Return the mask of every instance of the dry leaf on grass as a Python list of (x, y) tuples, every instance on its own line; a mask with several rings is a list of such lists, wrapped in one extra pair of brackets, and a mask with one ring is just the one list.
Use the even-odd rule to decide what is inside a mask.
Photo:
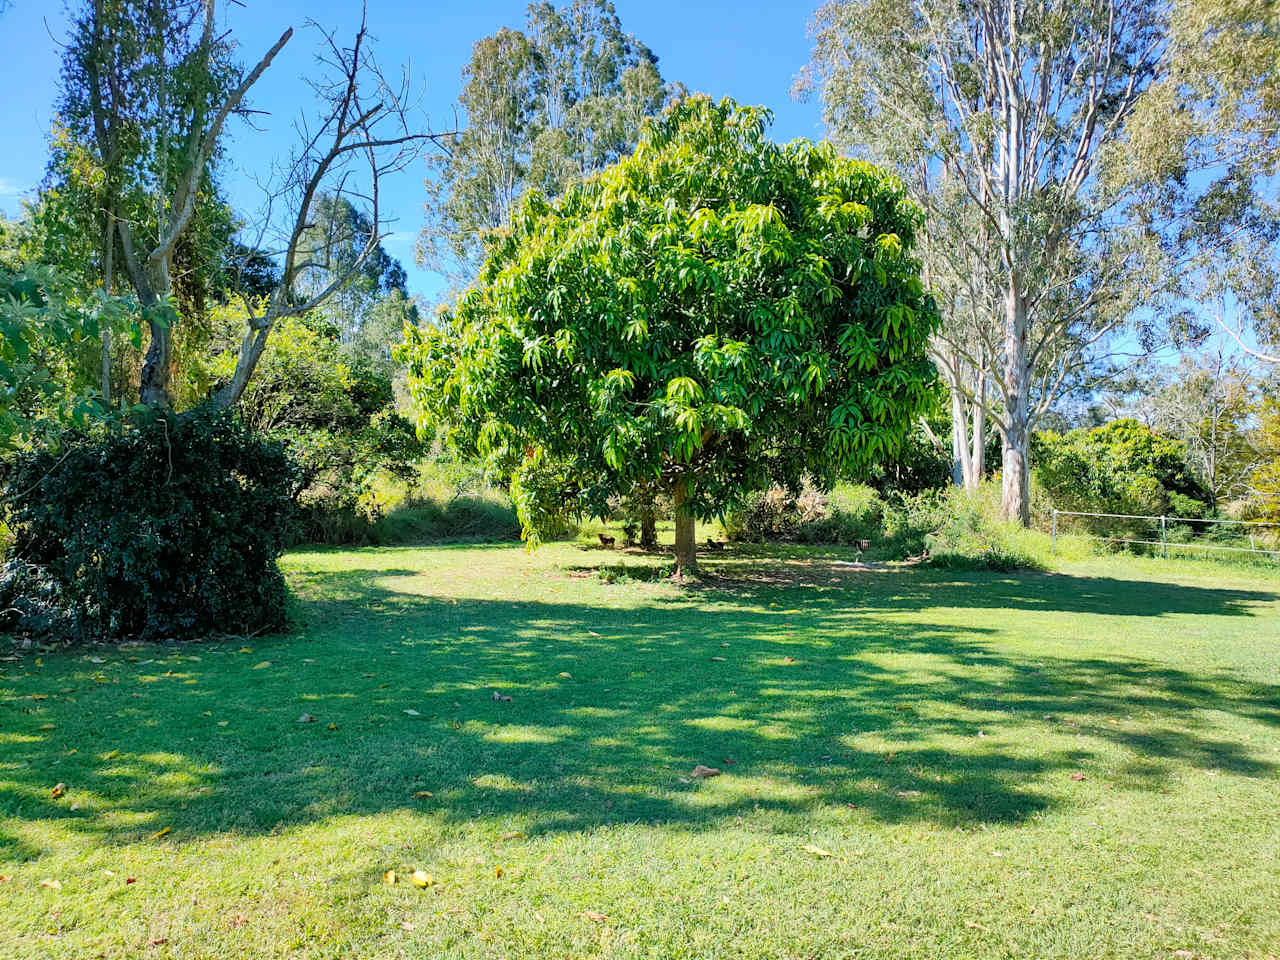
[(428, 799), (433, 798), (433, 792), (425, 790), (421, 790), (413, 793), (413, 799)]
[(510, 831), (501, 835), (500, 840), (502, 841), (506, 841), (525, 837), (525, 833), (521, 831)]
[(1085, 774), (1078, 772), (1070, 774), (1070, 780), (1075, 781), (1081, 781), (1085, 780)]
[(802, 848), (804, 851), (820, 858), (835, 858), (834, 854), (822, 848), (812, 844), (805, 844)]
[(151, 839), (160, 839), (167, 835), (171, 832), (171, 826), (165, 826), (151, 836)]
[(568, 672), (560, 672), (558, 675), (559, 678), (572, 680), (573, 676)]
[(62, 886), (59, 880), (55, 879), (45, 879), (40, 881), (39, 886), (54, 890), (61, 890)]
[(263, 661), (254, 665), (252, 669), (256, 670), (261, 669), (268, 668), (272, 666), (272, 661)]
[(586, 911), (581, 915), (585, 918), (593, 922), (600, 923), (605, 921), (608, 919), (607, 915), (596, 911)]
[(715, 656), (710, 658), (712, 662), (727, 662), (727, 658), (719, 656)]
[(720, 769), (705, 766), (701, 764), (697, 764), (691, 772), (691, 778), (709, 778), (721, 775)]

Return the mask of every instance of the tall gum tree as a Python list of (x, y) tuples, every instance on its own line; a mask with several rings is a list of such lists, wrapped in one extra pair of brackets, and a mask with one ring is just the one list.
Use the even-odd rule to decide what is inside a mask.
[(533, 191), (517, 206), (509, 231), (497, 237), (477, 283), (435, 325), (405, 331), (410, 390), (426, 426), (445, 428), (459, 447), (476, 452), (509, 478), (526, 536), (534, 542), (566, 514), (605, 514), (609, 499), (643, 484), (671, 496), (676, 518), (675, 561), (680, 575), (696, 570), (695, 521), (719, 515), (748, 492), (774, 481), (798, 487), (805, 475), (825, 486), (891, 458), (924, 408), (936, 378), (925, 349), (938, 318), (913, 252), (921, 215), (897, 178), (867, 163), (841, 159), (830, 146), (798, 141), (781, 147), (767, 139), (768, 110), (694, 96), (647, 123), (634, 154), (566, 191), (554, 204)]
[(1145, 92), (1166, 70), (1167, 4), (1138, 0), (838, 0), (823, 5), (815, 18), (813, 58), (798, 87), (819, 94), (831, 135), (838, 143), (897, 169), (927, 212), (928, 235), (922, 251), (946, 321), (933, 347), (950, 387), (964, 397), (955, 412), (957, 437), (968, 405), (990, 416), (1002, 435), (1003, 513), (1009, 520), (1029, 521), (1029, 439), (1037, 419), (1105, 353), (1106, 343), (1133, 310), (1148, 262), (1143, 243), (1147, 228), (1132, 217), (1139, 184), (1110, 190), (1100, 175), (1104, 155), (1123, 138), (1125, 122)]

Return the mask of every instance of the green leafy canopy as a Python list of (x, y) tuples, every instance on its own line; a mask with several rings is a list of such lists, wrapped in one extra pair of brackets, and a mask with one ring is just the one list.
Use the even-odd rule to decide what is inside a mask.
[(796, 485), (806, 473), (820, 485), (867, 471), (896, 452), (927, 400), (935, 375), (924, 348), (939, 319), (912, 251), (922, 217), (897, 178), (867, 163), (841, 158), (830, 146), (801, 141), (779, 146), (767, 138), (768, 110), (690, 97), (646, 124), (635, 153), (574, 187), (553, 204), (533, 191), (516, 207), (509, 229), (496, 239), (477, 283), (432, 326), (407, 330), (402, 355), (410, 364), (409, 388), (426, 426), (444, 426), (462, 449), (473, 450), (510, 478), (527, 535), (535, 539), (557, 501), (571, 512), (603, 513), (607, 499), (643, 482), (682, 486), (695, 515), (712, 517), (767, 481)]

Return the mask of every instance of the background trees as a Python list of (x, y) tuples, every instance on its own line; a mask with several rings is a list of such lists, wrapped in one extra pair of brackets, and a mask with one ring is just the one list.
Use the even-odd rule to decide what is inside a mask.
[(655, 482), (671, 493), (676, 514), (676, 563), (681, 571), (694, 567), (693, 518), (715, 516), (747, 492), (773, 480), (796, 486), (807, 472), (823, 485), (894, 455), (926, 403), (933, 374), (923, 348), (937, 318), (912, 253), (920, 216), (899, 182), (869, 165), (840, 159), (831, 148), (800, 142), (781, 148), (766, 139), (767, 110), (691, 97), (649, 124), (634, 154), (570, 190), (553, 204), (534, 191), (518, 206), (508, 233), (497, 240), (477, 284), (433, 327), (409, 331), (410, 390), (428, 422), (446, 424), (455, 440), (507, 473), (522, 521), (533, 538), (560, 511), (604, 513), (609, 496), (629, 493), (637, 481)]
[(485, 233), (505, 227), (522, 192), (531, 187), (552, 198), (583, 177), (621, 158), (633, 148), (643, 119), (654, 114), (681, 89), (664, 85), (651, 50), (624, 30), (610, 0), (574, 0), (560, 8), (545, 2), (531, 3), (524, 32), (506, 28), (475, 43), (457, 103), (467, 125), (449, 140), (447, 153), (432, 160), (434, 174), (428, 181), (427, 222), (418, 245), (421, 260), (465, 283), (475, 276), (483, 258)]
[(49, 212), (62, 233), (94, 236), (78, 220), (101, 218), (100, 243), (85, 245), (104, 289), (114, 286), (117, 263), (136, 297), (149, 335), (139, 380), (139, 399), (148, 407), (170, 409), (175, 328), (201, 309), (211, 275), (222, 270), (237, 276), (244, 267), (260, 280), (262, 251), (280, 258), (279, 269), (265, 299), (239, 288), (247, 328), (235, 368), (213, 394), (213, 405), (225, 408), (240, 398), (278, 320), (307, 313), (358, 281), (397, 284), (379, 257), (383, 226), (378, 187), (382, 177), (411, 163), (431, 136), (412, 126), (403, 89), (387, 83), (370, 51), (363, 23), (348, 47), (325, 34), (318, 62), (328, 75), (313, 84), (321, 102), (317, 118), (301, 122), (299, 143), (270, 197), (257, 235), (240, 244), (240, 262), (224, 263), (233, 229), (231, 217), (217, 195), (216, 168), (228, 119), (247, 110), (246, 95), (293, 34), (289, 28), (247, 71), (234, 61), (231, 40), (215, 31), (215, 0), (155, 4), (134, 0), (95, 0), (74, 22), (74, 36), (65, 53), (64, 99), (59, 113), (67, 136), (61, 160), (57, 154), (43, 205), (69, 191), (74, 198)]
[(898, 169), (927, 213), (927, 235), (922, 247), (931, 287), (939, 291), (945, 322), (934, 347), (949, 385), (961, 398), (955, 409), (956, 452), (983, 446), (964, 425), (974, 411), (992, 416), (1003, 438), (1004, 513), (1028, 522), (1029, 439), (1037, 420), (1090, 365), (1134, 304), (1133, 278), (1144, 268), (1143, 227), (1131, 208), (1136, 193), (1105, 184), (1101, 167), (1143, 94), (1163, 74), (1167, 41), (1164, 6), (1140, 0), (982, 0), (964, 5), (938, 0), (842, 0), (825, 5), (816, 16), (814, 58), (801, 87), (819, 94), (833, 139)]

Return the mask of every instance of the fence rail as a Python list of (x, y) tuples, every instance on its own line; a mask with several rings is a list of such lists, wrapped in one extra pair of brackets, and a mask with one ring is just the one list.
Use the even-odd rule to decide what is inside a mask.
[[(1066, 511), (1054, 509), (1052, 513), (1051, 544), (1051, 554), (1055, 553), (1059, 517), (1071, 516), (1133, 520), (1158, 521), (1160, 526), (1160, 540), (1154, 540), (1085, 534), (1090, 537), (1108, 542), (1157, 546), (1161, 547), (1161, 556), (1167, 558), (1169, 545), (1167, 537), (1168, 523), (1207, 524), (1232, 525), (1242, 527), (1260, 527), (1280, 529), (1280, 521), (1250, 521), (1221, 518), (1199, 518), (1117, 514), (1077, 511)], [(1250, 534), (1251, 547), (1245, 547), (1175, 541), (1172, 545), (1175, 549), (1206, 550), (1258, 554), (1280, 561), (1280, 551), (1256, 547)]]

